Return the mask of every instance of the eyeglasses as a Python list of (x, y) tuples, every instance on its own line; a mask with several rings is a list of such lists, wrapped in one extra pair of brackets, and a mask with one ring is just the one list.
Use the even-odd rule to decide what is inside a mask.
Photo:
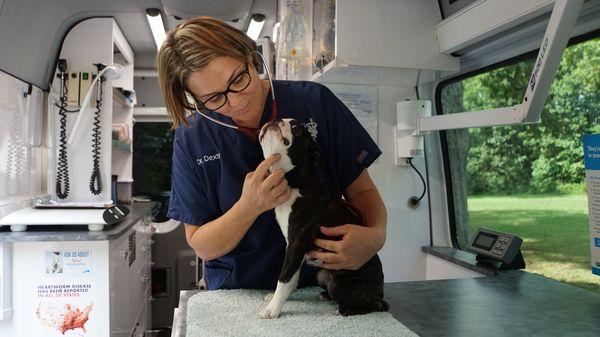
[(228, 93), (238, 93), (244, 91), (249, 85), (251, 81), (251, 77), (249, 72), (248, 66), (246, 62), (244, 71), (237, 75), (229, 84), (226, 90), (222, 92), (216, 93), (204, 101), (195, 100), (199, 103), (201, 108), (204, 108), (210, 110), (218, 110), (226, 104), (228, 100)]

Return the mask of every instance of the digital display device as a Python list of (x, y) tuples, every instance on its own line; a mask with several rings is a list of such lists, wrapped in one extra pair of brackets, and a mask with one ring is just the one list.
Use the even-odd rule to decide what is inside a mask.
[(520, 250), (522, 239), (514, 235), (483, 228), (479, 228), (472, 241), (467, 249), (476, 254), (478, 261), (484, 258), (503, 262), (507, 264), (514, 260)]
[(489, 250), (493, 247), (498, 237), (497, 235), (493, 235), (488, 233), (480, 232), (475, 239), (473, 243), (474, 246), (482, 249)]

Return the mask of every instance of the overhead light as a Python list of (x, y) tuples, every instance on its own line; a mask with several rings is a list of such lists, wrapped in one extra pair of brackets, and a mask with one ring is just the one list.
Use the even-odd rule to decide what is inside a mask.
[(273, 39), (273, 42), (276, 43), (278, 35), (278, 31), (281, 24), (281, 22), (277, 22), (273, 27), (272, 35)]
[(160, 10), (156, 8), (147, 8), (146, 11), (146, 16), (153, 34), (157, 49), (159, 49), (166, 37), (165, 31), (162, 19)]
[(265, 15), (261, 14), (253, 14), (247, 31), (247, 35), (253, 40), (257, 40), (264, 24), (265, 19)]

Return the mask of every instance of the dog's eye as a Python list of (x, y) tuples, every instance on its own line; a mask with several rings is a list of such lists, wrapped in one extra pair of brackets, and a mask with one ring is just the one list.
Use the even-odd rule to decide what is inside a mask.
[(288, 144), (289, 146), (289, 142), (290, 143), (288, 139), (284, 137), (283, 140), (283, 144), (287, 146)]

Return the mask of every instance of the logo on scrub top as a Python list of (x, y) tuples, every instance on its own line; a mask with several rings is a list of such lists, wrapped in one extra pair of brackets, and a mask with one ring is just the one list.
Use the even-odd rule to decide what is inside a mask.
[(304, 126), (309, 132), (314, 141), (317, 141), (317, 137), (318, 131), (317, 129), (318, 125), (311, 117), (309, 123), (302, 123)]
[(205, 155), (202, 157), (196, 159), (198, 165), (202, 165), (205, 163), (216, 160), (220, 160), (221, 156), (221, 154), (219, 153), (217, 153), (213, 155)]

